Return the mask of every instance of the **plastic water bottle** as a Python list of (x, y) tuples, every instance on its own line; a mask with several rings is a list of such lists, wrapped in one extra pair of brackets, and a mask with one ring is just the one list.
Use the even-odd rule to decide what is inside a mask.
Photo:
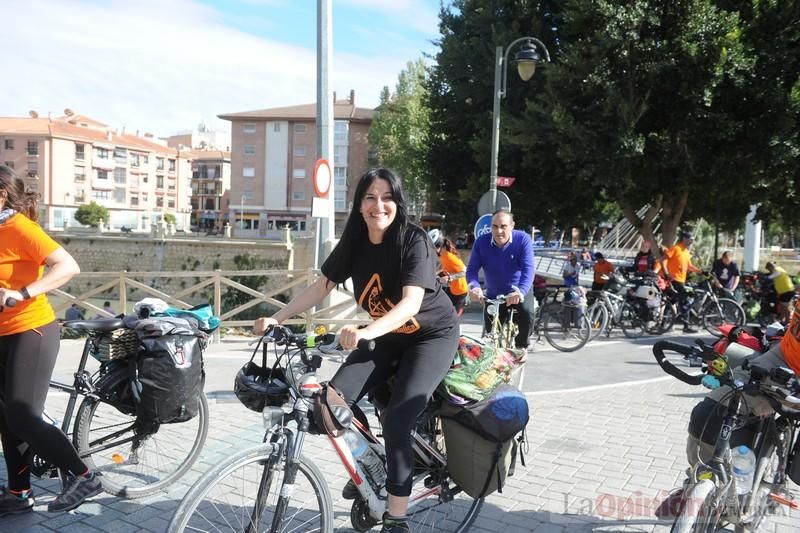
[(354, 430), (348, 429), (344, 434), (344, 438), (349, 448), (354, 459), (357, 460), (365, 453), (368, 447), (368, 444), (364, 438)]
[(739, 495), (744, 495), (750, 493), (752, 489), (756, 459), (755, 453), (745, 445), (741, 445), (732, 451), (732, 456), (731, 460), (733, 473), (735, 479), (736, 493)]
[(362, 468), (374, 490), (378, 491), (385, 483), (386, 476), (385, 467), (381, 458), (370, 446), (368, 442), (355, 430), (349, 429), (344, 433), (344, 438), (349, 448), (354, 459)]

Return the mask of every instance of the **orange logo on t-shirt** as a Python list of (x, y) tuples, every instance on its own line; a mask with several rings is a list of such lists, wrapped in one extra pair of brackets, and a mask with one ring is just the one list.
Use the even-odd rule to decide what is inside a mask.
[[(395, 305), (389, 299), (382, 296), (383, 290), (379, 273), (375, 273), (366, 285), (359, 298), (358, 305), (365, 309), (374, 320), (387, 314)], [(413, 317), (402, 326), (393, 331), (394, 333), (411, 334), (419, 330), (420, 326), (416, 319)]]

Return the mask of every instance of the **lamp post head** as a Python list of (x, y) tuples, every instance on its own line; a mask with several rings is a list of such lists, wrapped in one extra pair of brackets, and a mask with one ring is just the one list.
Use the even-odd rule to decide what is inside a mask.
[(515, 55), (514, 63), (516, 63), (519, 76), (524, 81), (528, 81), (534, 75), (537, 63), (542, 60), (541, 56), (535, 45), (532, 41), (527, 41)]

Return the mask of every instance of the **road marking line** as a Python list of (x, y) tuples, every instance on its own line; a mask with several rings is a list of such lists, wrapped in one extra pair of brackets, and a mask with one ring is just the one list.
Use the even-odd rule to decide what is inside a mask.
[(540, 396), (551, 394), (568, 393), (581, 392), (606, 389), (621, 386), (628, 386), (645, 384), (675, 379), (670, 376), (665, 376), (661, 377), (641, 380), (606, 384), (596, 385), (566, 389), (557, 390), (537, 391), (526, 392), (524, 393), (526, 397)]

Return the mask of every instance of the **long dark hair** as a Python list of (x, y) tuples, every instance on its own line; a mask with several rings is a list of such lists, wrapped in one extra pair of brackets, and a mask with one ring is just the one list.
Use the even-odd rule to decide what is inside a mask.
[(329, 272), (331, 280), (344, 281), (341, 276), (347, 276), (350, 272), (356, 246), (368, 239), (368, 229), (360, 209), (362, 201), (368, 189), (376, 179), (385, 179), (389, 184), (393, 200), (396, 205), (396, 214), (394, 220), (387, 230), (383, 240), (395, 244), (397, 250), (403, 251), (408, 227), (407, 208), (402, 190), (401, 181), (392, 171), (384, 168), (375, 168), (361, 176), (355, 190), (352, 207), (339, 242), (332, 252), (328, 261), (333, 269)]
[(9, 208), (23, 214), (35, 222), (38, 217), (38, 193), (25, 190), (25, 185), (23, 180), (17, 176), (11, 168), (5, 165), (0, 165), (0, 192), (5, 192), (5, 203), (4, 208)]

